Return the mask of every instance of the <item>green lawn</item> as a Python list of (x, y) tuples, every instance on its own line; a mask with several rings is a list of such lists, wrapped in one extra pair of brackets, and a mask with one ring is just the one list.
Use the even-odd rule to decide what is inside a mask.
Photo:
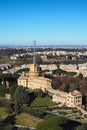
[(38, 97), (31, 103), (30, 107), (38, 107), (42, 106), (45, 107), (49, 107), (55, 105), (55, 103), (51, 101), (50, 97), (44, 97), (40, 98), (42, 97)]
[(8, 113), (6, 109), (4, 107), (0, 107), (0, 120), (4, 120), (7, 116), (8, 118)]
[[(29, 126), (36, 127), (36, 126), (39, 122), (43, 121), (43, 120), (30, 115), (25, 113), (20, 113), (22, 114), (17, 115), (15, 119), (16, 124), (18, 125)], [(4, 107), (3, 107), (1, 108), (0, 109), (0, 121), (4, 121), (3, 120), (8, 118), (8, 117), (12, 115), (8, 114), (8, 113)], [(10, 119), (11, 121), (11, 118)], [(12, 118), (12, 120), (13, 120), (13, 119)]]
[(0, 97), (1, 102), (4, 98), (0, 96)]
[(16, 124), (19, 125), (27, 126), (32, 127), (36, 127), (36, 125), (40, 122), (44, 120), (37, 118), (25, 113), (22, 113), (17, 116), (16, 117)]

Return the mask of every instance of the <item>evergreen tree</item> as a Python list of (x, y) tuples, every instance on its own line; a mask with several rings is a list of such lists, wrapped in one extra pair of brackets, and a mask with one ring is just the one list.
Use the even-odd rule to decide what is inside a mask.
[(21, 106), (24, 104), (29, 104), (30, 102), (29, 92), (24, 88), (22, 87), (17, 87), (14, 95), (15, 105), (15, 112), (17, 115), (19, 111)]

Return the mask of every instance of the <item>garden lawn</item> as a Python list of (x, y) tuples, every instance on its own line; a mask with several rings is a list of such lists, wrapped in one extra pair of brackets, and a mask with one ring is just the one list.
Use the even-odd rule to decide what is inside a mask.
[(48, 107), (56, 105), (56, 103), (52, 102), (50, 99), (50, 97), (44, 97), (40, 98), (42, 97), (38, 97), (31, 103), (30, 107)]
[(43, 120), (30, 115), (25, 113), (22, 113), (16, 116), (16, 124), (19, 125), (32, 127), (36, 127), (39, 122), (43, 121)]
[(7, 116), (8, 118), (8, 113), (6, 109), (4, 107), (0, 107), (0, 119), (1, 121), (5, 119)]
[(3, 100), (4, 98), (0, 96), (0, 100)]

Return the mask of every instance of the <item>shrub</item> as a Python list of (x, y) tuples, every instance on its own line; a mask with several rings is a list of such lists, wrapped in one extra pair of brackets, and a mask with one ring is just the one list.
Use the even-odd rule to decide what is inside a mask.
[(26, 113), (39, 118), (45, 118), (43, 117), (47, 115), (46, 112), (36, 109), (31, 109), (27, 107), (22, 107), (21, 111), (22, 113)]
[(81, 110), (76, 111), (81, 115), (83, 114), (81, 111)]
[(78, 112), (77, 111), (77, 108), (73, 108), (72, 111), (74, 113)]
[(56, 116), (53, 116), (51, 117), (46, 120), (42, 122), (37, 125), (36, 130), (63, 130), (63, 127), (61, 127), (67, 123), (67, 122), (65, 118)]
[(66, 115), (67, 113), (63, 111), (58, 112), (63, 115)]
[(87, 118), (87, 115), (85, 113), (84, 117)]

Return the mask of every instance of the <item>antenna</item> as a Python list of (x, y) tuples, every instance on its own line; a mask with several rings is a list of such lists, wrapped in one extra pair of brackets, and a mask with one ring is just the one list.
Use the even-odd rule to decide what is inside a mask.
[(34, 40), (34, 51), (33, 60), (33, 64), (36, 64), (36, 40)]

